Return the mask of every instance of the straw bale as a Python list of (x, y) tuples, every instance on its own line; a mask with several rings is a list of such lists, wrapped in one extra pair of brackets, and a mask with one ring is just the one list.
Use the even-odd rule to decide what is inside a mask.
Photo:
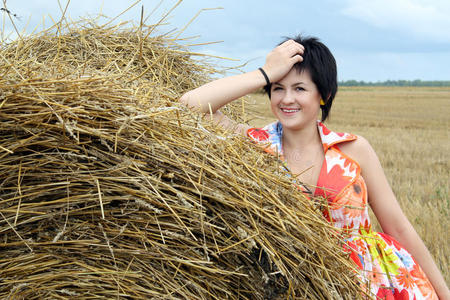
[[(199, 62), (169, 34), (156, 35), (154, 26), (129, 27), (123, 24), (109, 27), (85, 21), (67, 24), (56, 32), (47, 30), (1, 46), (0, 57), (0, 298), (42, 299), (89, 298), (220, 299), (273, 299), (279, 297), (319, 299), (343, 298), (354, 299), (360, 296), (350, 263), (342, 247), (342, 242), (320, 214), (317, 202), (306, 199), (280, 170), (278, 161), (244, 139), (223, 131), (197, 114), (179, 105), (176, 100), (184, 92), (205, 81), (213, 70), (209, 65)], [(241, 118), (238, 109), (229, 108), (229, 114)]]

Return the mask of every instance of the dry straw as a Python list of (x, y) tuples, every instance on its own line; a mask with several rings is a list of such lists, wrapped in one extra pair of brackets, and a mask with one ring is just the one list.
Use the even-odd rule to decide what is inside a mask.
[[(91, 20), (72, 23), (60, 22), (58, 30), (47, 30), (1, 46), (0, 58), (0, 299), (127, 298), (184, 299), (256, 299), (289, 298), (328, 299), (335, 298), (354, 299), (360, 296), (350, 263), (339, 238), (323, 218), (314, 202), (305, 198), (279, 169), (277, 161), (246, 140), (222, 131), (197, 114), (179, 105), (176, 100), (184, 92), (205, 81), (213, 70), (209, 65), (199, 62), (169, 34), (156, 34), (155, 26), (98, 25)], [(228, 113), (239, 119), (239, 109), (229, 108)]]

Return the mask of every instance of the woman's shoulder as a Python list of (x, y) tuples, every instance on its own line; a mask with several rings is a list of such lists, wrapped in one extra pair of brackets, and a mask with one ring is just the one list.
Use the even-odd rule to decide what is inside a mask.
[(372, 147), (367, 139), (362, 136), (358, 135), (354, 135), (356, 138), (353, 140), (340, 144), (339, 147), (342, 152), (356, 161), (363, 167), (368, 160), (377, 159), (376, 153)]
[(370, 148), (371, 148), (370, 144), (368, 140), (362, 136), (358, 135), (353, 135), (355, 138), (352, 140), (345, 142), (340, 145), (341, 150), (345, 150), (353, 152), (362, 152), (366, 151)]
[(342, 153), (349, 158), (354, 161), (360, 166), (364, 165), (364, 162), (368, 159), (367, 154), (374, 151), (365, 137), (359, 135), (346, 132), (336, 132), (327, 128), (322, 122), (318, 122), (319, 133), (321, 137), (325, 152), (329, 148), (336, 148)]

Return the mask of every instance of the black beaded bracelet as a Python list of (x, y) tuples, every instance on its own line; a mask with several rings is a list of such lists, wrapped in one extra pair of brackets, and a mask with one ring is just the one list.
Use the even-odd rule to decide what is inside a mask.
[(264, 68), (259, 67), (261, 68), (258, 68), (258, 69), (263, 75), (266, 81), (266, 85), (270, 85), (271, 84), (269, 79), (266, 73), (263, 69)]

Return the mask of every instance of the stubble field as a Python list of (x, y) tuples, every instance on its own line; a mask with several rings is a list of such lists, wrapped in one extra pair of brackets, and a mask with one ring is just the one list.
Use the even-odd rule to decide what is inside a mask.
[[(326, 124), (331, 130), (349, 132), (363, 136), (369, 141), (377, 153), (392, 188), (402, 208), (435, 259), (448, 284), (450, 283), (449, 263), (450, 259), (449, 224), (450, 203), (449, 196), (449, 161), (450, 141), (449, 136), (450, 122), (450, 88), (420, 87), (341, 87), (337, 95), (329, 119)], [(249, 122), (252, 126), (260, 127), (274, 120), (270, 110), (268, 99), (265, 94), (255, 94), (245, 99)], [(371, 217), (376, 230), (380, 230), (372, 213)]]

